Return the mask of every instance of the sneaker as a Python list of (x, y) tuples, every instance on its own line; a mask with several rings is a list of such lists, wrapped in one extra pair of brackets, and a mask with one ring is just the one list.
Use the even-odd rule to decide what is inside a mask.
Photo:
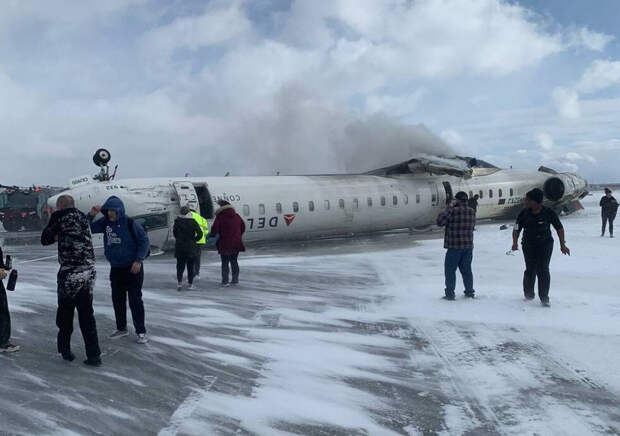
[(544, 307), (550, 308), (548, 307), (550, 307), (550, 303), (547, 299), (546, 301), (541, 301), (541, 305)]
[(614, 235), (610, 235), (610, 238), (614, 238)]
[(233, 280), (232, 282), (231, 280), (231, 285), (238, 285), (239, 283), (239, 281), (237, 280)]
[(445, 300), (450, 301), (454, 301), (455, 299), (455, 297), (453, 296), (443, 296), (442, 299)]
[(180, 291), (178, 292), (182, 291), (182, 283), (179, 282), (177, 285), (177, 291)]
[(90, 366), (97, 367), (102, 365), (102, 361), (100, 357), (95, 357), (97, 358), (89, 358), (83, 361), (84, 364)]
[(138, 334), (137, 344), (144, 344), (148, 343), (148, 338), (146, 334), (144, 333), (140, 333), (142, 334)]
[(535, 296), (533, 295), (526, 295), (525, 298), (525, 300), (529, 301), (534, 300)]
[(74, 361), (76, 356), (71, 352), (69, 351), (70, 352), (62, 353), (61, 354), (62, 358), (67, 361), (71, 362)]
[(194, 288), (193, 284), (188, 284), (188, 285), (187, 289), (189, 290), (193, 290)]
[(9, 353), (16, 352), (20, 350), (20, 346), (8, 343), (6, 346), (0, 347), (0, 353)]
[(128, 333), (127, 329), (123, 329), (125, 330), (117, 330), (110, 335), (109, 336), (110, 339), (116, 339), (128, 336), (129, 333)]
[(194, 277), (194, 281), (200, 281), (200, 277), (201, 276), (197, 275)]
[(222, 282), (221, 285), (223, 287), (228, 287), (231, 285), (227, 282)]
[(474, 299), (475, 298), (475, 294), (472, 292), (465, 292), (464, 295), (465, 299), (466, 298)]

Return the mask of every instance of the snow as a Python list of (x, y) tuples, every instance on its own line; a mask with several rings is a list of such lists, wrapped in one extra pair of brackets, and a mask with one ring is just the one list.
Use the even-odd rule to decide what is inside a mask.
[[(551, 309), (523, 299), (521, 286), (523, 267), (521, 253), (506, 255), (511, 245), (511, 232), (499, 230), (500, 222), (479, 223), (475, 236), (474, 271), (477, 300), (443, 301), (443, 243), (437, 238), (422, 240), (403, 234), (383, 236), (364, 241), (338, 241), (253, 251), (241, 257), (242, 286), (223, 289), (214, 286), (219, 264), (207, 254), (199, 291), (177, 293), (171, 259), (160, 256), (146, 264), (145, 302), (151, 342), (143, 348), (129, 340), (112, 343), (102, 338), (104, 367), (94, 370), (48, 361), (54, 347), (53, 313), (55, 302), (54, 278), (57, 265), (52, 262), (28, 264), (18, 291), (9, 295), (17, 342), (24, 346), (21, 356), (6, 357), (9, 394), (17, 399), (12, 403), (0, 400), (0, 422), (10, 416), (8, 433), (75, 434), (92, 433), (183, 435), (323, 435), (327, 434), (368, 435), (486, 434), (591, 435), (620, 433), (620, 333), (616, 239), (600, 238), (598, 194), (585, 198), (586, 210), (563, 219), (571, 258), (555, 251), (552, 262)], [(114, 326), (104, 263), (99, 262), (95, 309), (101, 338)], [(29, 339), (41, 341), (37, 350), (29, 351)], [(27, 400), (36, 389), (45, 400)], [(81, 344), (77, 333), (73, 344)]]

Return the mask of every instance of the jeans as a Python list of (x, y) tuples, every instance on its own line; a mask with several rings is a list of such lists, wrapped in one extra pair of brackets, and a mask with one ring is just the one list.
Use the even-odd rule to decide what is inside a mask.
[(127, 326), (127, 298), (128, 298), (134, 326), (137, 334), (146, 333), (145, 324), (145, 312), (142, 297), (142, 289), (144, 277), (144, 265), (138, 274), (131, 274), (131, 266), (122, 268), (111, 268), (110, 275), (110, 279), (112, 291), (112, 296), (117, 328), (119, 330), (126, 330)]
[(605, 234), (606, 226), (607, 222), (609, 222), (609, 234), (613, 236), (613, 224), (615, 217), (606, 215), (602, 215), (602, 233), (600, 234), (604, 235)]
[(195, 265), (198, 263), (195, 257), (178, 256), (177, 259), (177, 263), (176, 267), (177, 273), (177, 279), (180, 284), (182, 281), (184, 272), (187, 267), (188, 279), (188, 283), (193, 285), (193, 280), (195, 276)]
[(552, 255), (554, 243), (553, 240), (543, 244), (535, 244), (523, 245), (523, 251), (526, 267), (524, 274), (523, 284), (524, 294), (526, 298), (534, 298), (535, 294), (534, 287), (536, 279), (538, 279), (538, 293), (541, 301), (549, 301), (550, 279), (550, 275), (549, 266)]
[(444, 266), (445, 272), (445, 295), (451, 298), (455, 296), (456, 278), (456, 270), (459, 269), (461, 273), (465, 289), (465, 294), (472, 295), (476, 292), (473, 287), (473, 275), (471, 266), (473, 258), (473, 249), (455, 249), (449, 248), (446, 253)]
[(11, 329), (11, 323), (6, 291), (3, 285), (0, 283), (0, 347), (5, 347), (10, 343)]
[(84, 340), (87, 358), (97, 358), (101, 354), (99, 346), (93, 307), (93, 300), (91, 289), (85, 288), (79, 291), (73, 298), (61, 295), (58, 296), (58, 306), (56, 320), (56, 324), (59, 329), (58, 333), (57, 342), (58, 352), (62, 354), (68, 354), (71, 350), (70, 342), (73, 329), (74, 312), (77, 308), (80, 329)]
[(238, 263), (238, 253), (231, 255), (221, 255), (222, 282), (225, 284), (229, 283), (229, 264), (232, 270), (232, 283), (238, 283), (239, 279), (239, 275), (240, 271)]

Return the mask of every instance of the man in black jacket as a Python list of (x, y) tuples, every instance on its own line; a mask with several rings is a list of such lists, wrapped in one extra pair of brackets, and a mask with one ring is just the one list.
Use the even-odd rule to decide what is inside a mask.
[(615, 198), (612, 196), (612, 192), (610, 188), (605, 188), (605, 195), (601, 198), (600, 202), (602, 221), (602, 230), (601, 237), (604, 237), (605, 233), (606, 227), (607, 222), (609, 222), (609, 228), (610, 238), (613, 238), (613, 223), (615, 219), (619, 205)]
[(41, 237), (41, 243), (48, 246), (58, 241), (58, 259), (61, 266), (58, 275), (58, 305), (56, 323), (59, 329), (58, 336), (58, 351), (66, 361), (73, 361), (76, 357), (71, 351), (70, 342), (73, 326), (74, 313), (77, 308), (80, 328), (84, 339), (87, 358), (84, 363), (91, 366), (97, 366), (101, 365), (100, 351), (93, 307), (93, 290), (96, 276), (95, 261), (89, 222), (85, 215), (75, 208), (73, 198), (68, 195), (61, 195), (57, 201), (57, 211), (52, 214), (48, 225), (44, 230)]
[(188, 289), (193, 289), (193, 281), (195, 274), (194, 266), (199, 255), (200, 248), (197, 243), (203, 238), (203, 233), (199, 225), (194, 218), (189, 207), (185, 206), (180, 209), (181, 215), (175, 221), (173, 229), (173, 233), (175, 238), (175, 256), (177, 260), (177, 275), (178, 283), (177, 290), (182, 291), (182, 281), (185, 268), (187, 267), (188, 275)]
[(4, 352), (6, 353), (19, 351), (20, 347), (11, 343), (10, 341), (11, 331), (11, 324), (7, 298), (6, 290), (2, 282), (8, 275), (5, 269), (3, 253), (0, 247), (0, 352)]

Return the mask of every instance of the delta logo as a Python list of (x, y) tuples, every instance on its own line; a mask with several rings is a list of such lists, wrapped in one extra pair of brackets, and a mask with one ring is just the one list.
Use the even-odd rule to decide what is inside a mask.
[(291, 225), (297, 216), (294, 214), (286, 214), (288, 215), (284, 215), (284, 219), (287, 226), (287, 227)]

